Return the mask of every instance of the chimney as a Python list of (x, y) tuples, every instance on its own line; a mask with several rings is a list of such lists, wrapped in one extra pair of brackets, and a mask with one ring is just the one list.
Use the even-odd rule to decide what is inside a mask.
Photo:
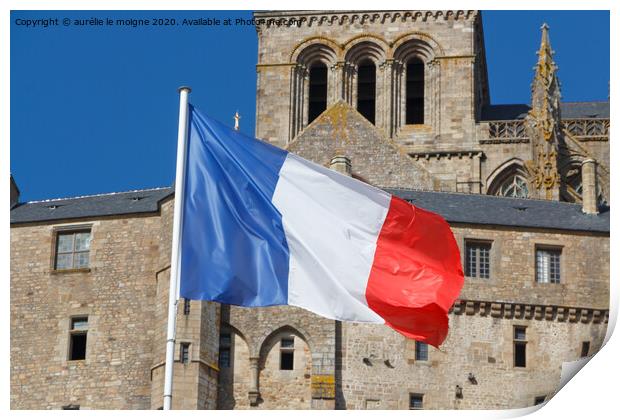
[(588, 158), (582, 162), (582, 211), (587, 214), (598, 214), (597, 189), (596, 160)]
[(352, 174), (351, 166), (351, 162), (349, 158), (345, 156), (341, 155), (336, 155), (331, 159), (330, 164), (330, 169), (341, 173), (347, 176), (351, 176)]
[(11, 210), (19, 201), (19, 198), (20, 192), (11, 174), (10, 179), (10, 206)]

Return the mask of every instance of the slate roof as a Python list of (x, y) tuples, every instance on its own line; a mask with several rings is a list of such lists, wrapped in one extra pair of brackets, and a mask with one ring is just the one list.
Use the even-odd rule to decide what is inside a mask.
[(155, 213), (159, 211), (159, 202), (173, 193), (173, 188), (164, 188), (148, 189), (70, 198), (36, 201), (19, 204), (10, 211), (10, 224), (17, 223), (38, 222), (65, 219), (84, 218), (141, 213)]
[[(593, 102), (563, 102), (560, 106), (562, 119), (595, 118), (610, 118), (609, 105), (609, 101), (595, 101)], [(482, 113), (481, 120), (485, 121), (504, 120), (511, 120), (524, 119), (531, 106), (524, 104), (506, 104), (504, 105), (488, 105), (483, 108)]]
[[(449, 223), (460, 223), (532, 228), (539, 228), (608, 233), (610, 232), (609, 208), (602, 209), (600, 215), (588, 215), (583, 213), (580, 205), (553, 201), (508, 198), (474, 194), (434, 192), (403, 189), (385, 189), (389, 192), (425, 209), (441, 214)], [(162, 200), (173, 194), (173, 188), (163, 188), (143, 190), (23, 203), (12, 209), (10, 219), (11, 223), (43, 222), (64, 219), (91, 218), (106, 216), (146, 213), (156, 213)]]
[(451, 193), (407, 190), (385, 189), (389, 192), (425, 209), (441, 214), (449, 223), (459, 223), (506, 226), (513, 227), (539, 228), (610, 233), (610, 213), (609, 208), (603, 208), (598, 215), (583, 214), (581, 205), (555, 201), (510, 198), (476, 194)]

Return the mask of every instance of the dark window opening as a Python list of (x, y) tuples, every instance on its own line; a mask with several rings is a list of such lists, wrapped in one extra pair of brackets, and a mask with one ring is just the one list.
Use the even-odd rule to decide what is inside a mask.
[(189, 352), (190, 344), (188, 343), (181, 343), (180, 350), (180, 362), (185, 364), (189, 363)]
[(526, 367), (526, 347), (527, 343), (526, 338), (526, 327), (514, 327), (514, 367)]
[(294, 348), (294, 338), (284, 338), (282, 339), (281, 340), (281, 348)]
[(69, 404), (69, 405), (62, 406), (62, 410), (80, 410), (80, 406), (78, 405), (73, 404)]
[(191, 300), (186, 298), (184, 298), (183, 314), (185, 315), (189, 315), (190, 313)]
[(534, 405), (539, 405), (545, 402), (546, 396), (542, 395), (544, 396), (539, 396), (535, 397)]
[(415, 359), (418, 360), (423, 361), (427, 361), (428, 359), (428, 346), (427, 344), (422, 342), (416, 341), (415, 344)]
[(86, 353), (87, 333), (71, 333), (70, 340), (70, 360), (84, 360)]
[(293, 370), (294, 366), (294, 353), (290, 351), (283, 351), (281, 352), (280, 363), (280, 370)]
[(221, 333), (220, 338), (220, 344), (219, 351), (218, 364), (220, 368), (229, 368), (231, 365), (231, 350), (232, 342), (230, 333)]
[(413, 59), (408, 62), (406, 70), (406, 113), (405, 124), (424, 124), (424, 65), (422, 61), (418, 59)]
[(326, 108), (327, 102), (327, 67), (323, 64), (317, 64), (312, 66), (309, 73), (309, 95), (308, 118), (308, 124), (315, 120)]
[(586, 342), (582, 342), (581, 355), (581, 357), (586, 357), (589, 355), (590, 347), (590, 342), (588, 341), (584, 341)]
[(410, 394), (409, 409), (413, 410), (418, 409), (423, 409), (423, 394)]
[(357, 101), (357, 109), (367, 120), (373, 124), (375, 123), (376, 82), (376, 67), (372, 61), (364, 61), (358, 66)]
[(230, 349), (221, 349), (219, 353), (219, 355), (218, 364), (220, 368), (229, 368), (230, 366)]
[(77, 317), (71, 317), (70, 324), (69, 360), (84, 360), (86, 355), (87, 334), (88, 328), (88, 317), (82, 316)]

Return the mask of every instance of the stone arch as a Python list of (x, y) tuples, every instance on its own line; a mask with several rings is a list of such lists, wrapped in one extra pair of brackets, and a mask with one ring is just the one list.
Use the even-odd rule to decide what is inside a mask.
[(527, 172), (523, 161), (518, 158), (511, 158), (500, 165), (486, 178), (487, 194), (490, 195), (498, 195), (503, 185), (515, 176), (522, 178), (525, 182), (528, 190), (532, 187), (529, 184)]
[(402, 35), (392, 42), (391, 46), (393, 51), (393, 59), (401, 61), (408, 59), (412, 55), (417, 55), (420, 57), (424, 58), (425, 62), (430, 61), (437, 57), (446, 55), (442, 46), (431, 36), (425, 33), (416, 31), (405, 34)]
[[(251, 353), (251, 341), (239, 329), (228, 323), (223, 321), (220, 330), (218, 357), (219, 372), (217, 405), (218, 409), (232, 409), (247, 405), (247, 396), (250, 390), (249, 383), (245, 380), (238, 379), (247, 377), (251, 367), (250, 359)], [(231, 337), (230, 343), (228, 343), (229, 361), (228, 366), (222, 365), (222, 353), (224, 350), (222, 340), (222, 334), (229, 333)]]
[(301, 338), (307, 343), (311, 351), (314, 349), (314, 345), (313, 341), (311, 337), (301, 326), (291, 323), (287, 323), (277, 326), (262, 334), (255, 344), (253, 348), (255, 356), (259, 356), (265, 344), (268, 340), (282, 332), (291, 332), (297, 335)]
[(383, 37), (373, 34), (361, 34), (348, 40), (343, 46), (344, 57), (345, 61), (355, 63), (364, 58), (371, 58), (377, 65), (381, 64), (385, 60), (390, 49), (389, 45)]
[(321, 60), (327, 65), (333, 65), (341, 54), (342, 49), (336, 42), (328, 38), (316, 36), (314, 37), (306, 38), (295, 46), (290, 56), (290, 62), (307, 65), (311, 65), (316, 60)]
[[(310, 408), (312, 401), (311, 378), (313, 366), (312, 348), (307, 334), (289, 324), (285, 324), (273, 330), (261, 338), (258, 350), (258, 361), (257, 366), (258, 370), (260, 397), (258, 402), (264, 409), (283, 408)], [(289, 341), (286, 346), (284, 341)]]
[[(292, 65), (291, 70), (289, 132), (289, 143), (310, 121), (310, 97), (311, 69), (315, 66), (325, 67), (320, 72), (320, 78), (327, 81), (320, 81), (320, 98), (321, 106), (326, 108), (333, 102), (338, 90), (338, 78), (336, 64), (341, 53), (341, 48), (336, 42), (324, 37), (310, 37), (298, 44), (293, 50), (290, 57)], [(313, 117), (318, 113), (313, 107)]]
[[(391, 132), (397, 135), (403, 126), (409, 124), (421, 126), (429, 126), (433, 133), (437, 132), (439, 119), (440, 77), (440, 67), (435, 59), (444, 55), (444, 51), (437, 41), (429, 35), (421, 32), (410, 32), (399, 37), (391, 45), (392, 50), (393, 68), (394, 101), (392, 113)], [(414, 77), (414, 84), (409, 83), (409, 77)]]

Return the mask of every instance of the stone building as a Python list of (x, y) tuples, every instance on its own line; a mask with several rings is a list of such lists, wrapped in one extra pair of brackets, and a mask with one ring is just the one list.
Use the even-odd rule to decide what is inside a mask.
[[(381, 188), (443, 216), (450, 223), (462, 254), (466, 280), (460, 297), (451, 310), (449, 336), (439, 350), (406, 338), (384, 326), (336, 322), (293, 307), (249, 308), (182, 300), (178, 307), (173, 408), (321, 409), (514, 408), (537, 404), (552, 396), (559, 383), (562, 363), (596, 353), (606, 334), (609, 306), (609, 102), (562, 103), (547, 27), (543, 25), (530, 105), (492, 105), (489, 100), (481, 12), (472, 11), (375, 11), (369, 12), (255, 12), (259, 42), (256, 135), (311, 160)], [(162, 406), (164, 357), (174, 191), (168, 188), (19, 203), (17, 186), (11, 181), (11, 407), (44, 409), (111, 408), (157, 409)]]

